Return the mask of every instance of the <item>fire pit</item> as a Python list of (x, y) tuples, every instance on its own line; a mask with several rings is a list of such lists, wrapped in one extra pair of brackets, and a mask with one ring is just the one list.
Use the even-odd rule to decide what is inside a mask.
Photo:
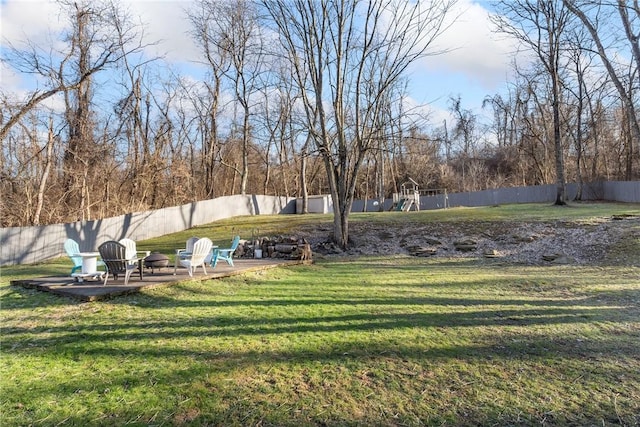
[(151, 268), (153, 274), (156, 268), (160, 269), (161, 268), (168, 267), (169, 262), (169, 258), (161, 253), (156, 252), (144, 258), (144, 262), (145, 268)]

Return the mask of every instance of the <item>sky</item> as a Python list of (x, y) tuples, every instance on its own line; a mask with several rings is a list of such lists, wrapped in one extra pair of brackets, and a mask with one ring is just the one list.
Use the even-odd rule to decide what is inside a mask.
[[(412, 67), (409, 77), (409, 96), (416, 105), (428, 105), (432, 123), (450, 118), (447, 109), (450, 96), (461, 96), (463, 107), (480, 113), (483, 98), (503, 91), (509, 76), (514, 47), (513, 43), (491, 32), (489, 1), (459, 0), (454, 15), (458, 17), (456, 21), (438, 40), (438, 48), (450, 50), (445, 54), (427, 57)], [(139, 16), (141, 21), (146, 24), (145, 32), (146, 42), (161, 42), (150, 48), (149, 56), (161, 55), (183, 73), (195, 72), (199, 54), (188, 35), (189, 23), (184, 17), (184, 9), (189, 7), (190, 0), (121, 0), (130, 10), (133, 16)], [(51, 44), (48, 34), (55, 33), (65, 23), (60, 21), (54, 1), (46, 0), (0, 0), (0, 47), (8, 41), (15, 43), (28, 39), (47, 47)], [(3, 91), (11, 93), (20, 93), (34, 87), (33, 77), (15, 74), (6, 65), (0, 64), (0, 85)]]

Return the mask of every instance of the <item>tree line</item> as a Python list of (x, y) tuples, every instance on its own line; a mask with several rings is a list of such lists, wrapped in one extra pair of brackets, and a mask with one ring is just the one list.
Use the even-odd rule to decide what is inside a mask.
[(640, 81), (640, 8), (637, 0), (508, 0), (496, 2), (493, 23), (495, 33), (516, 40), (527, 56), (513, 57), (513, 76), (505, 93), (488, 94), (482, 106), (492, 119), (486, 120), (464, 105), (464, 94), (449, 95), (450, 120), (435, 124), (407, 100), (408, 69), (420, 59), (438, 60), (437, 42), (454, 17), (455, 0), (434, 0), (422, 3), (402, 0), (195, 0), (184, 12), (205, 73), (196, 81), (174, 70), (164, 58), (150, 58), (143, 38), (145, 27), (118, 2), (58, 0), (60, 16), (66, 18), (65, 30), (47, 47), (29, 40), (5, 41), (1, 60), (18, 72), (37, 76), (38, 86), (26, 94), (0, 92), (1, 185), (1, 227), (36, 225), (93, 219), (177, 205), (232, 194), (264, 194), (306, 198), (310, 194), (332, 194), (334, 201), (334, 238), (341, 246), (348, 246), (348, 217), (353, 199), (388, 199), (410, 176), (424, 188), (446, 188), (449, 192), (482, 190), (487, 188), (557, 183), (559, 204), (566, 202), (563, 183), (599, 180), (632, 180), (640, 178), (640, 130), (638, 117)]

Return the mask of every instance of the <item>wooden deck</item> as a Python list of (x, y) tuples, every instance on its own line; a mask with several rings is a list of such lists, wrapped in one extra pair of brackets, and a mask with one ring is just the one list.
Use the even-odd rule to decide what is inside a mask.
[(126, 287), (121, 276), (117, 281), (110, 277), (105, 287), (101, 280), (85, 280), (81, 283), (77, 282), (70, 276), (58, 276), (10, 281), (12, 285), (49, 292), (59, 295), (70, 297), (87, 302), (108, 299), (119, 296), (138, 292), (142, 289), (163, 286), (170, 286), (184, 281), (195, 280), (201, 281), (220, 278), (287, 265), (294, 265), (308, 263), (308, 261), (289, 260), (265, 258), (261, 259), (234, 259), (234, 267), (230, 266), (224, 262), (217, 265), (215, 269), (208, 267), (206, 276), (200, 267), (191, 279), (185, 268), (178, 268), (175, 276), (173, 266), (156, 270), (153, 274), (150, 269), (145, 269), (142, 282), (136, 272), (132, 274)]

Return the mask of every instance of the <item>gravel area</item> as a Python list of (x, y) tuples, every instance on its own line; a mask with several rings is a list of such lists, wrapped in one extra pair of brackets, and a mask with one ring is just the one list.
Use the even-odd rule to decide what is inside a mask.
[[(539, 265), (550, 263), (587, 265), (603, 263), (612, 252), (624, 254), (624, 246), (640, 240), (640, 216), (596, 218), (588, 222), (580, 221), (557, 221), (528, 223), (508, 222), (448, 222), (424, 224), (388, 223), (350, 223), (351, 248), (344, 252), (328, 241), (332, 230), (331, 226), (325, 224), (299, 230), (298, 237), (304, 238), (311, 244), (314, 254), (322, 256), (369, 255), (404, 254), (420, 256), (482, 258), (498, 258), (504, 262)], [(640, 266), (640, 260), (632, 253), (624, 262), (630, 265)]]

